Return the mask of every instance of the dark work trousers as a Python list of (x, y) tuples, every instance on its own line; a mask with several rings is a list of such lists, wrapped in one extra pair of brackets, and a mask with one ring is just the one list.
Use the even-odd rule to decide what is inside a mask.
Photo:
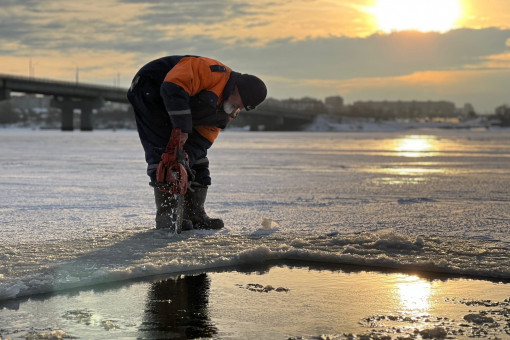
[[(127, 96), (134, 110), (139, 137), (145, 152), (145, 157), (147, 164), (147, 173), (151, 180), (151, 185), (156, 184), (156, 173), (158, 164), (170, 138), (173, 126), (162, 99), (160, 95), (160, 85), (149, 78), (137, 76), (134, 79)], [(184, 149), (188, 155), (190, 166), (195, 172), (195, 182), (205, 186), (211, 185), (211, 181), (209, 169), (209, 162), (207, 158), (207, 149), (212, 145), (209, 141), (194, 130), (188, 135), (188, 139), (184, 146)]]

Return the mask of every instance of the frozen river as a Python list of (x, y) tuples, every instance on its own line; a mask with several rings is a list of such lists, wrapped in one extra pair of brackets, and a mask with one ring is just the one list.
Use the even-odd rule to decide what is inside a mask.
[(226, 228), (219, 232), (194, 231), (173, 237), (153, 230), (155, 209), (152, 190), (148, 185), (142, 149), (135, 131), (95, 131), (90, 133), (50, 131), (2, 130), (0, 134), (0, 240), (4, 249), (0, 255), (0, 299), (103, 282), (262, 261), (292, 259), (417, 270), (510, 279), (509, 249), (510, 245), (510, 134), (506, 131), (467, 131), (421, 130), (385, 133), (223, 132), (209, 153), (213, 181), (206, 206), (209, 215), (224, 219)]
[[(510, 259), (510, 134), (506, 131), (467, 131), (423, 130), (377, 133), (263, 133), (227, 131), (221, 134), (209, 154), (213, 180), (206, 208), (210, 215), (224, 219), (226, 227), (220, 231), (190, 231), (174, 236), (154, 229), (155, 207), (136, 131), (95, 131), (90, 133), (50, 131), (6, 130), (0, 131), (0, 338), (62, 338), (76, 336), (88, 338), (165, 338), (286, 339), (349, 338), (350, 332), (388, 339), (402, 335), (407, 339), (445, 337), (463, 339), (475, 336), (503, 337), (508, 334)], [(60, 291), (60, 295), (33, 295)]]

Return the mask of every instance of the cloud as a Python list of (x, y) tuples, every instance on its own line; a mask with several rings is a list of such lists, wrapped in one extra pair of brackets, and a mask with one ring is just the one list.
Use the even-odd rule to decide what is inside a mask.
[(338, 80), (310, 79), (291, 81), (287, 78), (271, 77), (263, 78), (270, 81), (269, 94), (274, 97), (277, 92), (282, 98), (311, 96), (317, 98), (323, 98), (334, 95), (341, 95), (347, 104), (360, 100), (419, 100), (423, 101), (432, 100), (444, 100), (454, 102), (459, 108), (466, 103), (474, 104), (476, 110), (480, 113), (493, 113), (495, 107), (504, 104), (510, 105), (507, 90), (510, 86), (510, 70), (491, 70), (473, 71), (469, 70), (451, 71), (441, 71), (419, 72), (403, 76), (387, 77), (373, 77)]
[[(462, 28), (444, 33), (396, 32), (389, 34), (378, 34), (370, 24), (367, 9), (371, 1), (357, 0), (346, 2), (333, 2), (322, 0), (262, 1), (254, 3), (237, 0), (122, 0), (83, 2), (55, 0), (37, 1), (0, 0), (2, 11), (0, 15), (0, 73), (26, 74), (28, 59), (32, 58), (36, 68), (36, 75), (58, 79), (74, 77), (74, 70), (79, 66), (81, 79), (97, 83), (111, 84), (111, 80), (119, 72), (125, 87), (139, 67), (151, 60), (165, 55), (178, 54), (202, 55), (218, 59), (237, 71), (256, 74), (267, 79), (270, 95), (275, 97), (324, 96), (332, 94), (345, 94), (349, 98), (362, 98), (362, 92), (375, 97), (405, 95), (425, 96), (442, 95), (434, 90), (448, 85), (452, 75), (463, 75), (461, 79), (475, 79), (482, 83), (491, 80), (491, 87), (501, 98), (505, 95), (492, 84), (508, 84), (496, 74), (506, 74), (510, 67), (510, 29), (493, 28), (475, 29)], [(478, 98), (479, 85), (454, 82), (461, 98), (461, 90)], [(493, 98), (495, 94), (490, 93), (486, 96)]]
[(477, 57), (503, 53), (501, 39), (508, 40), (510, 31), (494, 29), (475, 30), (463, 29), (441, 34), (435, 33), (401, 32), (387, 35), (377, 34), (354, 37), (346, 32), (345, 26), (364, 26), (358, 22), (366, 15), (366, 1), (359, 0), (335, 5), (324, 1), (274, 1), (262, 0), (257, 5), (235, 0), (172, 0), (123, 0), (89, 3), (48, 0), (43, 2), (31, 0), (25, 1), (2, 0), (4, 13), (0, 15), (0, 53), (7, 55), (45, 55), (50, 50), (58, 50), (63, 54), (79, 50), (137, 52), (141, 59), (157, 55), (188, 53), (192, 51), (205, 51), (205, 55), (228, 56), (250, 60), (255, 56), (264, 69), (279, 68), (285, 76), (302, 77), (312, 74), (333, 79), (363, 76), (406, 74), (414, 71), (454, 67), (469, 62), (477, 63)]
[(120, 0), (119, 3), (136, 4), (143, 4), (147, 5), (147, 10), (137, 18), (147, 25), (162, 25), (166, 24), (178, 26), (198, 23), (208, 25), (223, 21), (230, 16), (243, 16), (249, 13), (249, 5), (241, 3), (233, 3), (228, 1), (218, 0), (197, 1), (181, 0), (174, 0), (170, 1), (162, 0), (149, 1), (137, 0)]
[(364, 77), (379, 77), (404, 75), (419, 71), (463, 69), (469, 65), (479, 65), (490, 56), (504, 53), (508, 48), (505, 41), (510, 37), (510, 30), (490, 29), (477, 30), (467, 29), (460, 29), (443, 34), (436, 33), (400, 32), (387, 35), (375, 34), (365, 38), (354, 38), (338, 37), (311, 39), (300, 41), (280, 40), (258, 49), (244, 49), (232, 52), (240, 59), (252, 58), (257, 60), (261, 72), (277, 68), (279, 75), (295, 79), (300, 78), (346, 79)]
[(361, 100), (442, 100), (452, 101), (461, 107), (464, 103), (471, 103), (479, 113), (492, 113), (495, 107), (504, 104), (509, 104), (506, 88), (510, 88), (510, 70), (490, 70), (476, 71), (463, 70), (459, 71), (426, 72), (413, 74), (401, 77), (374, 79), (362, 79), (344, 82), (340, 90), (350, 101)]
[[(127, 27), (138, 24), (137, 16), (144, 12), (145, 5), (137, 5), (123, 6), (121, 11), (116, 7), (117, 3), (109, 1), (96, 2), (92, 5), (88, 2), (63, 2), (59, 0), (49, 0), (45, 1), (20, 1), (3, 6), (0, 15), (0, 28), (2, 32), (0, 43), (0, 53), (15, 55), (50, 55), (54, 50), (66, 54), (71, 50), (95, 48), (101, 50), (101, 42), (116, 42), (123, 37)], [(7, 50), (5, 46), (15, 41), (20, 47), (17, 51)]]
[[(356, 13), (362, 13), (350, 7), (321, 0), (305, 0), (281, 1), (261, 0), (254, 4), (239, 0), (150, 0), (75, 1), (53, 0), (38, 1), (32, 0), (21, 1), (1, 0), (0, 27), (2, 34), (0, 44), (0, 54), (44, 54), (47, 49), (58, 49), (65, 53), (68, 49), (111, 48), (122, 49), (138, 44), (140, 51), (144, 51), (144, 46), (158, 43), (163, 47), (159, 50), (168, 50), (167, 46), (173, 42), (186, 41), (193, 45), (196, 38), (202, 40), (206, 38), (220, 45), (241, 47), (260, 46), (272, 40), (287, 38), (293, 40), (313, 37), (345, 34), (347, 28), (357, 26), (356, 32), (362, 24), (353, 22)], [(3, 46), (17, 42), (21, 48), (16, 52)], [(148, 54), (154, 50), (149, 48)]]

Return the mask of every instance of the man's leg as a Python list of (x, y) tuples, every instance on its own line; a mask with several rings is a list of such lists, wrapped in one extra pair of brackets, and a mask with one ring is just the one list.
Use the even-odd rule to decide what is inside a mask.
[(209, 167), (209, 161), (207, 157), (207, 150), (212, 144), (195, 131), (189, 137), (185, 145), (185, 149), (189, 156), (192, 169), (195, 174), (195, 178), (187, 192), (184, 199), (184, 220), (190, 221), (194, 229), (220, 229), (224, 227), (224, 223), (221, 219), (211, 218), (206, 214), (204, 205), (206, 200), (208, 187), (211, 183)]
[(182, 220), (182, 215), (183, 199), (182, 195), (173, 195), (162, 191), (157, 187), (156, 178), (157, 166), (161, 160), (161, 156), (170, 138), (172, 128), (169, 117), (159, 94), (158, 86), (152, 83), (148, 80), (143, 78), (138, 80), (137, 84), (131, 87), (128, 93), (128, 98), (132, 105), (135, 113), (137, 128), (140, 140), (145, 152), (145, 157), (147, 164), (147, 174), (151, 180), (150, 185), (154, 187), (154, 191), (156, 207), (156, 228), (161, 229), (173, 229), (179, 232)]
[(195, 182), (194, 181), (184, 198), (184, 206), (183, 219), (191, 222), (194, 229), (220, 229), (224, 227), (224, 222), (218, 218), (210, 218), (206, 213), (204, 207), (207, 195), (208, 187)]

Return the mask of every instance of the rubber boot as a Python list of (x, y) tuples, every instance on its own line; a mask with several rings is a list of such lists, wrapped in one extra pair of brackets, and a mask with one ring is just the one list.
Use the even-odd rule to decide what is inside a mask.
[(185, 221), (187, 220), (191, 221), (194, 229), (212, 229), (216, 230), (224, 227), (224, 224), (222, 220), (217, 218), (209, 218), (206, 213), (204, 208), (204, 204), (206, 199), (208, 187), (206, 186), (193, 186), (192, 191), (188, 189), (188, 190), (184, 198), (184, 210), (183, 217)]
[(157, 211), (155, 220), (157, 229), (168, 229), (172, 232), (180, 233), (183, 219), (183, 207), (184, 195), (167, 193), (159, 190), (158, 188), (154, 188), (155, 202)]

